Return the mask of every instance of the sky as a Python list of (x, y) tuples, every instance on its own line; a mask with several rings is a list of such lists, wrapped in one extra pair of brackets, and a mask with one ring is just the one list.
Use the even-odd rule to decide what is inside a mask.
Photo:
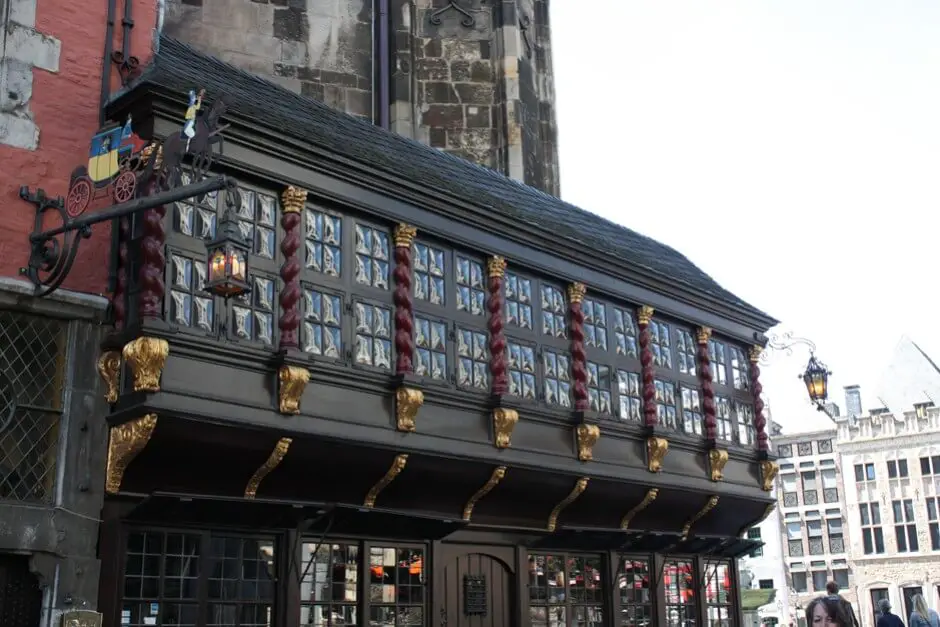
[[(934, 0), (586, 0), (552, 0), (551, 15), (562, 198), (676, 248), (732, 292), (783, 322), (776, 330), (811, 339), (817, 345), (817, 356), (831, 368), (830, 397), (844, 409), (843, 385), (861, 384), (865, 410), (880, 405), (875, 398), (884, 365), (904, 333), (940, 362), (940, 298), (937, 291), (940, 161), (940, 4)], [(824, 428), (832, 423), (811, 406), (799, 379), (810, 353), (798, 346), (791, 355), (776, 353), (762, 370), (765, 394), (774, 418), (788, 433)]]

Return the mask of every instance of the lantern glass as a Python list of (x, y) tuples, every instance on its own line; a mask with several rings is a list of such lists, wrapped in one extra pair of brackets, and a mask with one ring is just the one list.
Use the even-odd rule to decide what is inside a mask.
[(227, 299), (234, 296), (239, 296), (249, 291), (247, 258), (250, 247), (242, 235), (233, 210), (228, 208), (218, 229), (217, 239), (207, 243), (208, 273), (205, 289), (211, 293)]
[(827, 388), (829, 371), (824, 365), (817, 361), (812, 355), (803, 376), (804, 383), (811, 401), (818, 403), (826, 401), (828, 397), (828, 392)]

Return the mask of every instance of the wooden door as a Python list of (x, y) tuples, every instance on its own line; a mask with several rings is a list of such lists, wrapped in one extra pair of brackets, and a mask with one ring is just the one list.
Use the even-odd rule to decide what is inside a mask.
[(470, 545), (443, 545), (440, 558), (435, 563), (441, 567), (436, 576), (435, 605), (430, 624), (445, 627), (512, 627), (514, 623), (515, 578), (512, 567), (514, 552), (510, 547), (486, 547)]

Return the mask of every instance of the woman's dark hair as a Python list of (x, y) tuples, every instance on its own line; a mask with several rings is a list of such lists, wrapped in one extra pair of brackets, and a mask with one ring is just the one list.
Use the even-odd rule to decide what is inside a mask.
[(854, 627), (851, 618), (847, 613), (844, 604), (839, 598), (823, 597), (818, 597), (809, 603), (806, 609), (806, 619), (808, 627), (812, 625), (816, 606), (820, 604), (823, 605), (830, 620), (840, 627)]

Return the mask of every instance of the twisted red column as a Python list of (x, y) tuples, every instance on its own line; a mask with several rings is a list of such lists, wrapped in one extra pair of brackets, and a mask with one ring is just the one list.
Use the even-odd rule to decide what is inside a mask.
[(758, 450), (762, 452), (769, 452), (769, 442), (768, 435), (766, 431), (766, 419), (763, 413), (764, 408), (764, 404), (761, 397), (762, 391), (762, 386), (759, 380), (760, 374), (758, 363), (762, 348), (754, 345), (749, 353), (751, 389), (754, 396), (754, 424), (756, 435)]
[(128, 277), (128, 240), (130, 236), (130, 227), (128, 218), (124, 217), (119, 219), (118, 252), (118, 262), (116, 282), (111, 302), (115, 328), (119, 330), (123, 329), (126, 321), (127, 307), (126, 301)]
[(301, 297), (300, 277), (301, 265), (297, 255), (301, 245), (300, 228), (302, 211), (306, 201), (307, 191), (290, 186), (281, 194), (282, 206), (281, 226), (284, 232), (280, 247), (284, 260), (279, 272), (283, 285), (279, 296), (280, 314), (278, 325), (280, 331), (279, 350), (299, 349), (298, 331), (300, 323), (299, 301)]
[(585, 285), (579, 283), (574, 283), (568, 287), (569, 308), (570, 320), (569, 330), (571, 342), (573, 391), (575, 411), (586, 411), (590, 409), (587, 380), (586, 357), (584, 342), (584, 314), (582, 308), (583, 301), (586, 291)]
[(416, 228), (405, 224), (399, 224), (396, 228), (394, 234), (395, 247), (394, 252), (395, 267), (393, 273), (395, 288), (393, 296), (395, 307), (396, 374), (405, 374), (413, 372), (414, 336), (414, 323), (412, 293), (412, 271), (413, 267), (412, 250), (413, 241), (416, 235)]
[(491, 393), (496, 396), (502, 396), (508, 394), (509, 388), (507, 371), (508, 370), (507, 342), (503, 333), (504, 327), (504, 306), (503, 287), (506, 265), (506, 261), (497, 255), (488, 259), (488, 296), (487, 307), (489, 314), (488, 319), (491, 387)]
[(653, 355), (650, 346), (651, 340), (648, 328), (654, 311), (652, 307), (644, 306), (639, 309), (637, 318), (639, 329), (639, 347), (641, 366), (642, 392), (644, 423), (645, 427), (655, 427), (658, 423), (655, 395)]
[(702, 327), (698, 330), (697, 337), (698, 347), (697, 352), (699, 376), (702, 389), (702, 406), (704, 417), (705, 438), (712, 442), (717, 441), (717, 427), (715, 401), (715, 394), (712, 386), (713, 380), (708, 349), (708, 345), (712, 330), (706, 327)]
[[(166, 207), (162, 205), (145, 211), (143, 215), (141, 250), (141, 267), (139, 273), (139, 315), (141, 319), (162, 317), (162, 305), (165, 292), (164, 274), (166, 265), (165, 250), (165, 243), (166, 237), (164, 225), (164, 218), (166, 211)], [(148, 195), (157, 191), (157, 182), (152, 182), (148, 190)]]

